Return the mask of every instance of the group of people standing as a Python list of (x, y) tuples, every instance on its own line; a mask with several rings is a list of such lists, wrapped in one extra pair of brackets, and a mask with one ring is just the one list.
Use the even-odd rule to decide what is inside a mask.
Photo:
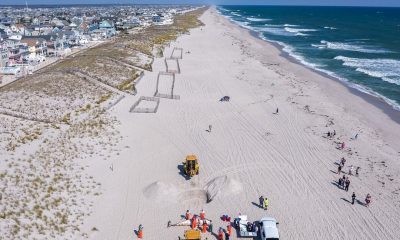
[[(341, 173), (346, 161), (346, 160), (343, 156), (339, 164), (337, 174), (340, 174)], [(349, 168), (349, 172), (348, 173), (349, 175), (353, 175), (354, 170), (354, 166), (352, 164)], [(355, 170), (355, 176), (357, 176), (358, 178), (360, 167), (357, 167)]]
[[(338, 186), (346, 191), (350, 190), (349, 189), (350, 183), (349, 175), (353, 175), (354, 170), (354, 166), (352, 164), (349, 168), (348, 176), (347, 177), (345, 173), (343, 176), (344, 177), (339, 178), (338, 182)], [(338, 175), (342, 173), (342, 169), (344, 168), (346, 161), (347, 160), (343, 157), (342, 157), (338, 166), (338, 170), (337, 173)], [(368, 193), (365, 200), (365, 206), (367, 206), (368, 207), (371, 202), (371, 195)], [(353, 206), (356, 199), (356, 195), (354, 191), (351, 197), (352, 199), (351, 203)], [(360, 167), (356, 167), (355, 172), (355, 176), (358, 177), (359, 175), (359, 173)], [(331, 136), (332, 136), (330, 132), (328, 132), (328, 137)], [(358, 133), (355, 138), (356, 140), (358, 136)], [(341, 148), (343, 149), (343, 145)]]
[(340, 187), (346, 191), (348, 191), (350, 185), (350, 181), (348, 175), (346, 178), (345, 173), (342, 178), (339, 178), (338, 185), (339, 183), (339, 187)]
[(265, 210), (267, 210), (269, 203), (269, 202), (268, 198), (261, 196), (260, 195), (259, 201), (259, 205)]

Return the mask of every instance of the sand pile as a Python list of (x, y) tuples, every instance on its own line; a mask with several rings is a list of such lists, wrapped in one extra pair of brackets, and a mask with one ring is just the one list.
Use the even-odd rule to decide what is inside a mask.
[(176, 202), (178, 199), (178, 197), (182, 190), (180, 190), (178, 185), (170, 183), (168, 183), (160, 181), (157, 181), (147, 186), (143, 191), (143, 193), (146, 198), (155, 200), (160, 201)]
[(216, 199), (234, 195), (242, 192), (243, 188), (242, 183), (234, 179), (227, 176), (220, 176), (213, 179), (207, 183), (204, 187), (198, 186), (194, 184), (189, 183), (185, 184), (179, 184), (157, 181), (151, 184), (144, 188), (143, 193), (146, 198), (158, 201), (175, 202), (191, 202), (195, 201), (197, 202), (208, 203)]

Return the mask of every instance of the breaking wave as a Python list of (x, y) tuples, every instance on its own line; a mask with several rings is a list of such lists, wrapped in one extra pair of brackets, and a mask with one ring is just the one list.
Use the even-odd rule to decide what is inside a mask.
[(251, 17), (247, 17), (247, 20), (254, 22), (259, 22), (270, 21), (273, 19), (259, 18)]
[(388, 53), (392, 52), (384, 49), (380, 49), (376, 47), (370, 46), (365, 46), (348, 43), (335, 42), (331, 42), (323, 40), (320, 43), (322, 44), (312, 44), (313, 47), (317, 47), (321, 49), (325, 48), (327, 49), (338, 50), (349, 51), (365, 53)]
[(355, 68), (356, 71), (369, 75), (369, 76), (382, 79), (384, 81), (398, 85), (400, 85), (400, 61), (392, 59), (371, 59), (353, 58), (342, 56), (338, 56), (333, 59), (342, 61), (344, 66), (349, 66), (347, 67)]

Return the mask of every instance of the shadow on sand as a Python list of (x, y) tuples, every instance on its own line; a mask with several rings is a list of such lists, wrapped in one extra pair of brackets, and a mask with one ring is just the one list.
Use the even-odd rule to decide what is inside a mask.
[(190, 180), (190, 177), (185, 174), (184, 171), (183, 164), (179, 164), (177, 167), (179, 171), (179, 173), (183, 178), (184, 176), (185, 180)]
[(254, 202), (250, 202), (253, 203), (251, 204), (258, 207), (259, 208), (263, 209), (262, 205), (259, 204)]

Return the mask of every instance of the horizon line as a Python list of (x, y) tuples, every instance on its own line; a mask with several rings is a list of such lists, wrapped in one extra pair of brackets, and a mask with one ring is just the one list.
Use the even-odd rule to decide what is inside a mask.
[[(205, 4), (197, 3), (138, 3), (134, 4), (130, 3), (65, 3), (53, 4), (45, 3), (43, 4), (37, 3), (33, 4), (29, 4), (29, 6), (55, 6), (59, 5), (66, 6), (71, 5), (77, 6), (82, 5), (80, 6), (101, 5), (113, 5), (126, 6), (149, 5), (167, 5), (165, 6), (172, 5), (192, 5), (215, 6), (271, 6), (294, 7), (360, 7), (371, 8), (375, 7), (392, 8), (400, 8), (400, 6), (374, 5), (336, 5), (320, 5), (298, 4), (243, 4), (211, 4), (203, 3)], [(27, 6), (24, 4), (4, 4), (0, 3), (0, 6)]]

